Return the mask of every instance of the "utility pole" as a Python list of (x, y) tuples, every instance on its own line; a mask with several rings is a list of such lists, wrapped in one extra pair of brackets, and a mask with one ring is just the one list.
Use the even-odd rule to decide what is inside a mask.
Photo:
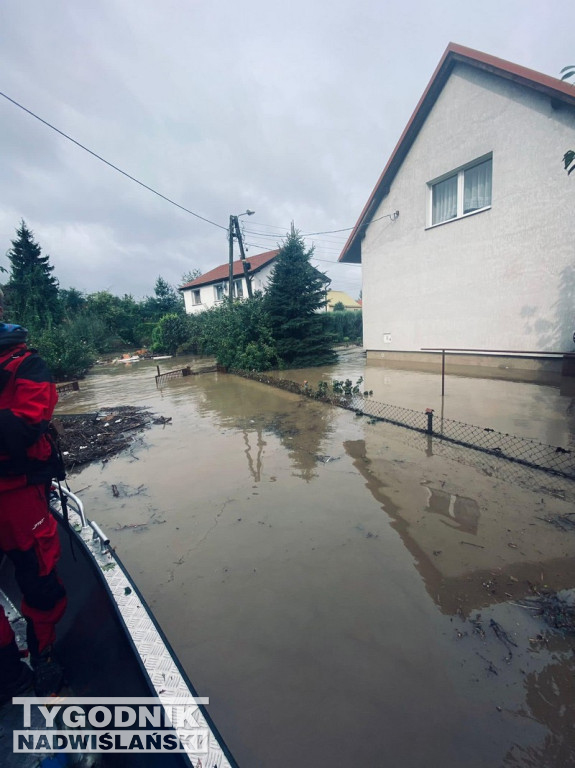
[(239, 225), (239, 216), (246, 215), (253, 215), (254, 211), (248, 209), (245, 213), (238, 216), (230, 215), (229, 226), (229, 303), (233, 304), (233, 245), (234, 237), (237, 237), (240, 249), (240, 257), (243, 263), (243, 274), (246, 281), (248, 296), (250, 299), (253, 297), (251, 281), (251, 277), (248, 272), (251, 266), (246, 259), (244, 249), (242, 237)]
[(246, 282), (248, 297), (253, 298), (252, 286), (251, 281), (251, 276), (249, 272), (251, 265), (246, 259), (243, 242), (238, 220), (238, 217), (234, 217), (235, 221), (235, 228), (240, 250), (240, 258), (243, 264), (243, 272)]
[(234, 216), (230, 214), (229, 227), (229, 297), (228, 295), (230, 306), (233, 302), (233, 251), (234, 229)]

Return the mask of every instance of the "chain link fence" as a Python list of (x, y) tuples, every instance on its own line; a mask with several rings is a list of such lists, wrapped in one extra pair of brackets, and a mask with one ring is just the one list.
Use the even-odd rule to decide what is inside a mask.
[(435, 441), (466, 447), (532, 468), (575, 480), (575, 450), (543, 444), (527, 438), (502, 433), (495, 430), (476, 426), (450, 419), (440, 418), (430, 409), (419, 411), (379, 402), (359, 393), (354, 393), (351, 386), (337, 392), (330, 391), (326, 385), (315, 390), (307, 385), (257, 372), (233, 371), (237, 375), (354, 411), (359, 416), (366, 417), (374, 422), (379, 421), (402, 427), (427, 435)]
[(358, 414), (428, 434), (435, 439), (467, 447), (516, 462), (529, 467), (540, 469), (575, 480), (575, 451), (563, 448), (547, 445), (530, 439), (502, 433), (490, 428), (484, 428), (451, 419), (437, 417), (432, 410), (421, 412), (377, 402), (359, 395), (354, 395), (350, 398), (342, 398), (341, 405), (354, 411)]

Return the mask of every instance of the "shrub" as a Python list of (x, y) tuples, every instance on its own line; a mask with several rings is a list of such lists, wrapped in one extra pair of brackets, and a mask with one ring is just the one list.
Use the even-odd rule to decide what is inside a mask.
[(190, 335), (190, 327), (186, 316), (174, 313), (169, 313), (162, 317), (153, 330), (152, 335), (152, 351), (162, 353), (175, 354), (180, 346), (188, 340)]
[(262, 295), (258, 293), (251, 300), (225, 304), (197, 315), (196, 330), (198, 347), (202, 353), (215, 355), (219, 364), (229, 369), (250, 370), (267, 370), (277, 365), (277, 356), (275, 344), (271, 334), (269, 318), (265, 309)]
[(362, 311), (336, 311), (320, 314), (323, 332), (332, 336), (333, 343), (338, 344), (350, 342), (358, 344), (362, 343)]
[(48, 329), (34, 336), (31, 340), (47, 364), (56, 380), (61, 380), (77, 378), (84, 375), (96, 360), (96, 353), (93, 347), (76, 333), (73, 325), (63, 325)]

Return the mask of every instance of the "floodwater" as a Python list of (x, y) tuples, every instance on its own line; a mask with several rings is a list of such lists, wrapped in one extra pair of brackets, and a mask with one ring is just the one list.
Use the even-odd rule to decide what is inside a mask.
[[(104, 528), (154, 612), (200, 696), (210, 696), (210, 714), (242, 768), (444, 767), (546, 766), (553, 768), (575, 765), (575, 640), (553, 633), (525, 600), (541, 589), (575, 590), (575, 532), (547, 522), (573, 512), (574, 485), (460, 448), (441, 452), (423, 435), (357, 417), (352, 413), (232, 375), (206, 374), (174, 380), (158, 391), (154, 384), (155, 362), (96, 369), (81, 385), (81, 391), (62, 398), (59, 412), (112, 411), (115, 405), (141, 405), (173, 421), (147, 430), (126, 455), (89, 467), (71, 478), (71, 489), (81, 491), (89, 516)], [(448, 377), (445, 416), (497, 428), (566, 447), (573, 443), (573, 399), (554, 387)], [(435, 406), (426, 400), (441, 383), (437, 375), (367, 368), (358, 352), (343, 356), (335, 368), (282, 374), (295, 379), (364, 377), (375, 399), (414, 408)], [(180, 359), (160, 362), (163, 370), (187, 364)]]

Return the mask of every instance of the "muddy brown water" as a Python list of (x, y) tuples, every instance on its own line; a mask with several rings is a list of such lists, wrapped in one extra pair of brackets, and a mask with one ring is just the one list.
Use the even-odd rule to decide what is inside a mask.
[[(459, 448), (437, 453), (424, 436), (382, 424), (370, 424), (355, 414), (234, 376), (209, 374), (174, 380), (158, 391), (154, 384), (155, 362), (96, 369), (81, 385), (81, 391), (62, 398), (59, 412), (113, 411), (113, 405), (142, 405), (173, 421), (150, 429), (122, 456), (86, 468), (71, 478), (72, 489), (80, 490), (89, 516), (103, 527), (155, 613), (200, 696), (210, 696), (209, 712), (241, 766), (291, 768), (482, 766), (575, 766), (575, 639), (552, 633), (525, 600), (544, 588), (569, 592), (575, 588), (575, 534), (546, 522), (573, 511), (574, 485)], [(573, 402), (554, 387), (450, 378), (449, 416), (481, 424), (481, 396), (492, 427), (505, 425), (517, 435), (524, 429), (543, 441), (567, 445), (573, 440)], [(406, 400), (427, 400), (439, 377), (408, 372), (366, 370), (362, 356), (351, 352), (335, 368), (293, 373), (297, 380), (364, 376), (387, 390), (379, 399), (411, 407)], [(181, 359), (161, 362), (162, 371), (187, 363)]]

